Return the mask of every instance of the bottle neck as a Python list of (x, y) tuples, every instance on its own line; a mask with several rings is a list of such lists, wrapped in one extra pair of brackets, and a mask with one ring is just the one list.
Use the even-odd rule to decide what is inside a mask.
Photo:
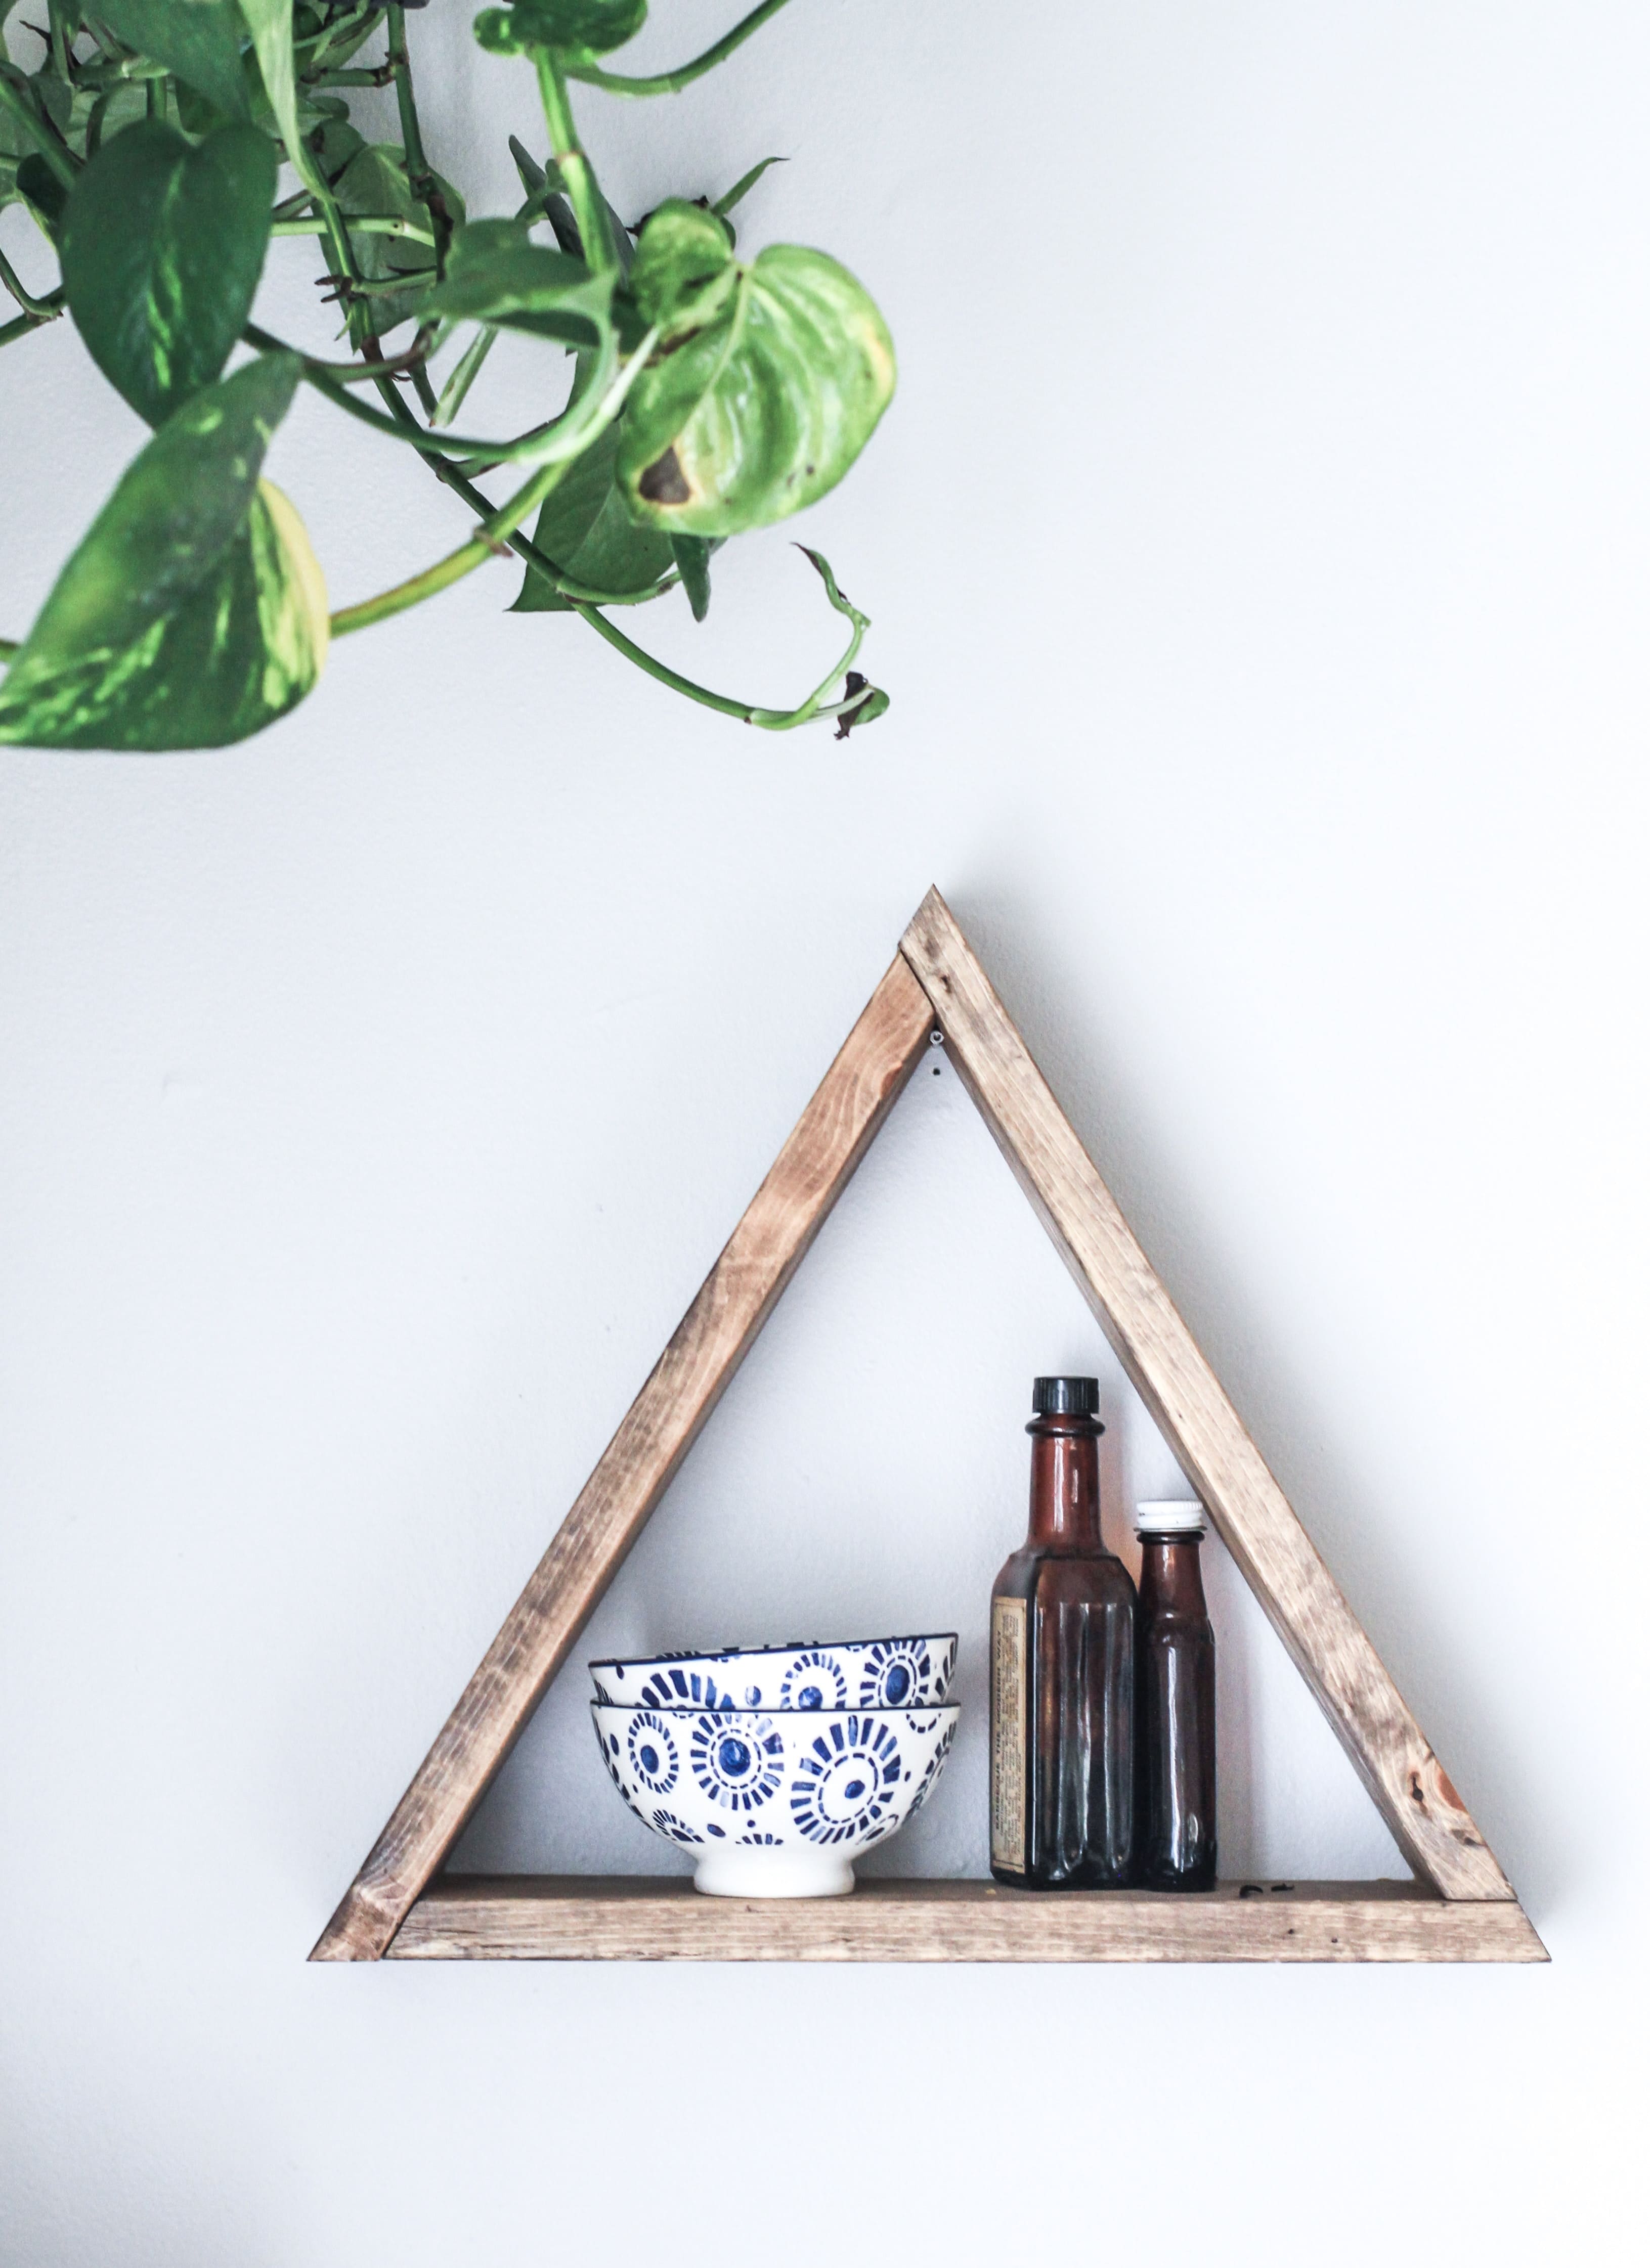
[(1201, 1616), (1206, 1613), (1200, 1564), (1200, 1535), (1154, 1536), (1147, 1533), (1140, 1537), (1142, 1554), (1140, 1595), (1143, 1609)]
[(1050, 1414), (1035, 1418), (1026, 1427), (1032, 1439), (1029, 1542), (1032, 1546), (1098, 1552), (1104, 1550), (1101, 1529), (1098, 1442), (1101, 1427), (1094, 1418)]

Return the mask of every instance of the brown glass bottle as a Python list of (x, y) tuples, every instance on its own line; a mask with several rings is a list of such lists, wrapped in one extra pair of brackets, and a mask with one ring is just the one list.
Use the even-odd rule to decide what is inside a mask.
[(1002, 1570), (993, 1588), (991, 1631), (991, 1874), (1001, 1882), (1036, 1889), (1122, 1887), (1138, 1877), (1135, 1820), (1136, 1594), (1127, 1570), (1104, 1546), (1100, 1526), (1098, 1385), (1092, 1378), (1039, 1378), (1034, 1387), (1029, 1535)]
[(1138, 1644), (1138, 1815), (1144, 1883), (1154, 1889), (1193, 1891), (1212, 1889), (1216, 1874), (1215, 1644), (1202, 1585), (1199, 1553), (1203, 1533), (1202, 1506), (1191, 1503), (1140, 1505), (1136, 1516), (1142, 1551)]

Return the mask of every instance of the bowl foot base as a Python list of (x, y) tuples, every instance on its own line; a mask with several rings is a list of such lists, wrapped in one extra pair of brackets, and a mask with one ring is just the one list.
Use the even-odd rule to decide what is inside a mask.
[(851, 1894), (856, 1883), (850, 1860), (823, 1851), (758, 1847), (705, 1851), (698, 1859), (694, 1880), (696, 1890), (706, 1895), (732, 1897), (828, 1897)]

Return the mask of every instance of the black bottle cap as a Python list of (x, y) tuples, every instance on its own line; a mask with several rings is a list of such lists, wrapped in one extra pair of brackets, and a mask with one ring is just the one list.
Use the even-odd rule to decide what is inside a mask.
[(1098, 1379), (1091, 1377), (1040, 1376), (1034, 1381), (1033, 1406), (1035, 1415), (1061, 1414), (1090, 1417), (1097, 1415), (1099, 1407)]

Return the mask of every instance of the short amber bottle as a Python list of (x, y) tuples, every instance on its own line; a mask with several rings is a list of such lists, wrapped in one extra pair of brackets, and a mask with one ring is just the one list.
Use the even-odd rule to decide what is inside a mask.
[(1009, 1558), (994, 1585), (991, 1610), (991, 1867), (998, 1881), (1034, 1889), (1122, 1887), (1138, 1875), (1135, 1814), (1136, 1593), (1125, 1567), (1103, 1544), (1100, 1523), (1098, 1384), (1093, 1378), (1039, 1378), (1035, 1384), (1029, 1531), (1026, 1544)]
[(1203, 1590), (1199, 1550), (1204, 1532), (1203, 1506), (1194, 1502), (1140, 1504), (1136, 1511), (1142, 1559), (1139, 1602), (1138, 1810), (1144, 1883), (1150, 1889), (1187, 1891), (1209, 1889), (1216, 1878), (1215, 1642)]

